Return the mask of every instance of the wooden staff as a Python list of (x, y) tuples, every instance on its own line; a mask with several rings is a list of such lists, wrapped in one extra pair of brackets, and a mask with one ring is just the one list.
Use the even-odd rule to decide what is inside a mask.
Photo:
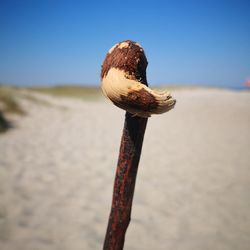
[(125, 117), (125, 122), (121, 142), (116, 174), (114, 183), (114, 187), (112, 205), (103, 250), (122, 250), (124, 245), (126, 231), (130, 221), (131, 212), (138, 165), (140, 158), (144, 135), (148, 118), (153, 114), (160, 114), (168, 111), (173, 108), (176, 102), (171, 96), (169, 92), (157, 92), (150, 89), (147, 84), (146, 75), (147, 60), (143, 50), (139, 44), (129, 40), (127, 40), (113, 46), (109, 51), (102, 66), (101, 78), (102, 82), (102, 89), (105, 95), (117, 106), (127, 111)]

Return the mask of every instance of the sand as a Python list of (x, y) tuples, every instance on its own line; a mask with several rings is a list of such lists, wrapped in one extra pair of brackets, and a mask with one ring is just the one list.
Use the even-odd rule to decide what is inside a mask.
[[(175, 109), (166, 114), (150, 118), (147, 126), (137, 180), (131, 222), (127, 232), (124, 250), (248, 250), (250, 245), (250, 99), (250, 93), (210, 89), (175, 90), (173, 94), (177, 99), (177, 104)], [(27, 113), (24, 117), (13, 117), (14, 127), (0, 137), (0, 250), (96, 250), (102, 248), (111, 202), (114, 177), (124, 117), (124, 112), (102, 98), (95, 101), (84, 101), (76, 99), (56, 98), (43, 95), (35, 95), (45, 102), (35, 103), (29, 100), (22, 100), (22, 104)]]

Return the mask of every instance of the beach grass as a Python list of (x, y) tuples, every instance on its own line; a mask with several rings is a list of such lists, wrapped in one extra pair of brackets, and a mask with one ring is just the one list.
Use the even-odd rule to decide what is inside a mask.
[(100, 88), (90, 86), (68, 85), (46, 86), (24, 87), (19, 87), (11, 86), (0, 84), (0, 131), (3, 132), (7, 130), (9, 122), (7, 118), (9, 114), (24, 115), (26, 113), (20, 104), (20, 99), (26, 100), (35, 104), (47, 106), (47, 107), (52, 105), (49, 102), (32, 94), (36, 92), (41, 94), (45, 94), (57, 97), (77, 98), (84, 100), (95, 100), (102, 96)]
[(99, 98), (101, 96), (101, 92), (99, 88), (95, 87), (91, 87), (72, 85), (58, 85), (58, 86), (38, 87), (33, 87), (29, 88), (30, 90), (38, 92), (55, 96), (60, 97), (70, 97), (84, 99), (88, 99), (90, 100)]
[(0, 86), (0, 111), (2, 111), (4, 113), (10, 113), (15, 114), (22, 115), (25, 113), (24, 111), (19, 104), (17, 98), (17, 89), (18, 88), (1, 85)]
[(6, 119), (1, 111), (0, 112), (0, 133), (7, 131), (7, 130), (9, 127), (9, 123)]
[(19, 104), (17, 98), (17, 90), (15, 87), (11, 87), (2, 85), (0, 85), (0, 133), (7, 131), (11, 126), (9, 121), (6, 117), (7, 114), (14, 114), (21, 115), (25, 114), (24, 110), (22, 108)]

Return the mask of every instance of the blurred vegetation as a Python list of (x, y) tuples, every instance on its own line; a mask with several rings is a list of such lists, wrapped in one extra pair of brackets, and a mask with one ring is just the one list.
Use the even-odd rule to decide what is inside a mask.
[(47, 101), (34, 96), (35, 95), (33, 95), (29, 93), (23, 93), (22, 96), (22, 98), (35, 104), (39, 105), (48, 106), (46, 107), (51, 107), (52, 105), (51, 103)]
[(100, 94), (101, 92), (99, 88), (93, 87), (78, 86), (72, 85), (61, 85), (61, 86), (41, 87), (36, 87), (28, 88), (34, 91), (37, 91), (41, 93), (52, 95), (60, 97), (70, 97), (86, 99), (95, 99), (101, 96)]
[(99, 88), (95, 87), (90, 87), (70, 85), (48, 86), (34, 87), (30, 87), (26, 88), (22, 87), (18, 87), (3, 85), (0, 84), (0, 133), (5, 131), (11, 126), (7, 118), (9, 114), (16, 114), (21, 115), (26, 114), (19, 103), (20, 98), (21, 98), (39, 105), (51, 106), (51, 104), (45, 100), (34, 95), (32, 95), (32, 92), (37, 92), (43, 94), (48, 94), (54, 96), (60, 97), (77, 98), (88, 100), (95, 100), (101, 96), (101, 92)]
[(3, 86), (0, 85), (0, 111), (3, 113), (12, 113), (21, 115), (25, 113), (24, 112), (20, 105), (18, 103), (17, 96), (16, 92), (18, 91), (17, 88), (13, 87)]
[(18, 103), (16, 96), (17, 96), (16, 93), (17, 89), (13, 87), (9, 87), (0, 85), (0, 132), (4, 132), (9, 128), (11, 127), (10, 122), (6, 119), (6, 115), (7, 113), (14, 114), (22, 115), (25, 113), (24, 111)]
[(10, 124), (9, 123), (3, 115), (3, 114), (0, 110), (0, 133), (3, 132), (5, 132), (10, 126)]

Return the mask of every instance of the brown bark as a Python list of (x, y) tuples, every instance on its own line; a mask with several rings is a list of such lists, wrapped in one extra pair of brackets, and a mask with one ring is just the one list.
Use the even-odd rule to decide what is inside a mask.
[[(132, 41), (128, 40), (125, 41), (120, 43), (112, 50), (112, 52), (107, 54), (102, 66), (101, 77), (102, 80), (108, 73), (111, 68), (115, 68), (125, 72), (126, 76), (130, 79), (136, 80), (146, 85), (147, 85), (146, 74), (146, 69), (148, 64), (146, 56), (142, 48), (136, 43)], [(118, 46), (123, 43), (127, 43), (128, 45), (127, 47), (121, 48)]]
[(121, 142), (116, 174), (115, 178), (113, 195), (112, 206), (110, 214), (103, 250), (121, 250), (123, 249), (126, 231), (130, 221), (131, 212), (132, 204), (137, 172), (143, 141), (145, 131), (147, 123), (147, 118), (138, 117), (126, 112), (124, 127)]

